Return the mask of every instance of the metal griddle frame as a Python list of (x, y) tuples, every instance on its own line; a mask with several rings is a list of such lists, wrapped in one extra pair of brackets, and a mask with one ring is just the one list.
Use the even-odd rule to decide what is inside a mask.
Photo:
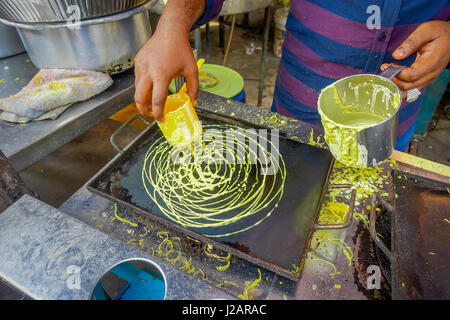
[[(118, 168), (118, 165), (128, 158), (139, 147), (146, 143), (149, 134), (159, 129), (156, 122), (151, 123), (141, 116), (137, 115), (131, 118), (126, 122), (115, 132), (111, 136), (110, 141), (113, 146), (119, 153), (87, 183), (87, 187), (90, 192), (99, 195), (124, 207), (143, 215), (147, 216), (157, 223), (201, 242), (206, 245), (210, 245), (214, 247), (251, 262), (259, 266), (274, 272), (291, 280), (299, 281), (311, 242), (313, 233), (317, 230), (326, 229), (342, 229), (347, 227), (352, 223), (356, 194), (356, 189), (349, 185), (333, 185), (328, 182), (334, 163), (334, 158), (329, 168), (325, 184), (320, 196), (317, 208), (315, 210), (313, 222), (300, 260), (298, 272), (294, 273), (281, 267), (274, 265), (263, 260), (245, 253), (233, 247), (207, 237), (157, 216), (146, 210), (110, 195), (96, 188), (97, 183), (102, 176)], [(352, 192), (346, 221), (342, 224), (322, 225), (317, 222), (321, 206), (326, 192), (328, 188), (352, 188)], [(130, 124), (137, 119), (142, 120), (149, 127), (143, 131), (124, 148), (120, 148), (115, 141), (117, 136)], [(258, 129), (271, 129), (263, 126), (259, 126), (244, 120), (234, 118), (216, 114), (197, 109), (198, 115), (202, 118), (210, 119), (216, 121), (221, 121), (231, 124)], [(288, 139), (285, 135), (280, 132), (280, 138)]]

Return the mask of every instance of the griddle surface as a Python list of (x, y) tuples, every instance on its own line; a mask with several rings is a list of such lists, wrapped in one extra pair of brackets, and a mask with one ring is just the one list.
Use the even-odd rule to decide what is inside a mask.
[[(163, 135), (157, 126), (152, 126), (138, 141), (97, 175), (88, 186), (89, 190), (126, 206), (130, 206), (139, 212), (195, 238), (248, 260), (292, 279), (298, 279), (301, 266), (312, 234), (312, 228), (318, 213), (332, 163), (332, 157), (329, 151), (280, 137), (279, 150), (284, 160), (286, 171), (286, 177), (282, 196), (272, 214), (257, 225), (243, 232), (226, 236), (210, 238), (203, 235), (207, 234), (214, 234), (214, 228), (210, 228), (203, 234), (201, 229), (191, 228), (185, 228), (170, 220), (154, 203), (145, 190), (142, 180), (142, 172), (145, 156), (150, 146)], [(222, 125), (227, 123), (217, 119), (200, 115), (203, 125)], [(227, 230), (231, 232), (237, 228), (245, 228), (238, 224), (228, 226)], [(224, 234), (224, 228), (217, 229), (220, 234)], [(240, 123), (241, 127), (247, 128), (247, 123)], [(242, 223), (252, 223), (248, 219)]]
[(395, 203), (395, 214), (392, 229), (394, 262), (393, 260), (393, 299), (450, 299), (450, 205), (450, 184), (446, 184), (411, 174), (398, 171), (394, 171), (393, 177), (396, 196)]

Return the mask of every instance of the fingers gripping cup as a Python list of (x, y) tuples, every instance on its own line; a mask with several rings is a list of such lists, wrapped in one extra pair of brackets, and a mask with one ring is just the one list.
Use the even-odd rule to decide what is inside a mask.
[(377, 75), (363, 74), (343, 78), (323, 89), (318, 100), (318, 109), (324, 128), (326, 141), (335, 159), (346, 166), (363, 168), (375, 165), (389, 158), (395, 148), (398, 126), (398, 113), (401, 103), (401, 93), (398, 87), (390, 80)]

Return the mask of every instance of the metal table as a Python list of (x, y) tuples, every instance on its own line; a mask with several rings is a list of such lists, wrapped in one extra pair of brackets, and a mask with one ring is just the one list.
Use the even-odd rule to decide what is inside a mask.
[[(165, 295), (167, 300), (224, 299), (233, 299), (229, 295), (187, 275), (169, 266), (159, 263), (154, 259), (99, 231), (29, 196), (25, 195), (0, 216), (0, 255), (2, 263), (0, 265), (0, 276), (10, 284), (24, 292), (30, 298), (42, 300), (89, 300), (97, 281), (106, 273), (120, 263), (131, 261), (144, 261), (156, 266), (164, 277), (166, 282)], [(80, 278), (78, 286), (70, 285), (70, 278), (77, 274)]]
[[(150, 219), (130, 209), (119, 207), (119, 216), (131, 223), (117, 221), (114, 217), (114, 203), (109, 200), (91, 193), (85, 185), (60, 207), (60, 210), (147, 254), (165, 263), (176, 267), (185, 272), (190, 271), (182, 265), (174, 265), (171, 259), (156, 253), (162, 240), (158, 233), (162, 233), (182, 244), (178, 253), (190, 262), (190, 266), (199, 271), (196, 275), (209, 285), (223, 289), (234, 298), (244, 294), (246, 286), (256, 280), (261, 279), (252, 295), (256, 299), (374, 299), (374, 294), (361, 286), (361, 282), (365, 283), (366, 279), (360, 277), (368, 275), (366, 261), (362, 262), (371, 244), (360, 242), (369, 236), (368, 230), (362, 230), (361, 224), (355, 220), (345, 229), (327, 231), (328, 237), (345, 241), (355, 254), (354, 261), (350, 268), (346, 257), (339, 246), (323, 246), (314, 249), (314, 255), (332, 263), (339, 272), (332, 277), (330, 275), (330, 265), (306, 260), (300, 280), (296, 282), (285, 278), (271, 271), (259, 267), (236, 256), (230, 258), (228, 268), (223, 258), (227, 255), (217, 248), (213, 248), (214, 256), (204, 254), (203, 248), (184, 235), (156, 224)], [(198, 101), (200, 109), (241, 119), (252, 123), (278, 129), (282, 133), (293, 139), (314, 144), (321, 132), (318, 128), (299, 121), (266, 111), (256, 107), (229, 100), (204, 92), (199, 91)], [(400, 169), (447, 181), (450, 176), (450, 168), (432, 163), (403, 153), (395, 152), (392, 158), (397, 160)], [(364, 203), (357, 207), (358, 213), (366, 209)], [(382, 175), (388, 173), (389, 166)], [(390, 190), (387, 186), (385, 190), (388, 194)]]
[[(364, 294), (359, 291), (354, 283), (352, 271), (346, 266), (348, 262), (345, 256), (335, 247), (329, 247), (319, 253), (326, 259), (332, 261), (341, 272), (334, 280), (342, 284), (343, 290), (333, 290), (330, 286), (329, 266), (324, 265), (316, 266), (306, 261), (300, 282), (292, 281), (276, 273), (257, 266), (236, 256), (231, 256), (229, 267), (222, 268), (227, 265), (222, 258), (228, 254), (216, 248), (212, 248), (212, 253), (216, 256), (204, 255), (204, 248), (188, 237), (164, 226), (157, 224), (149, 218), (139, 214), (131, 209), (124, 208), (117, 204), (119, 217), (126, 220), (119, 221), (115, 218), (115, 204), (109, 200), (91, 193), (85, 185), (62, 205), (59, 209), (75, 218), (84, 222), (144, 253), (172, 266), (178, 267), (181, 271), (188, 272), (184, 265), (173, 264), (172, 260), (157, 253), (163, 239), (158, 234), (165, 234), (176, 243), (182, 244), (177, 254), (188, 260), (193, 268), (198, 272), (193, 278), (199, 278), (207, 284), (224, 290), (234, 298), (244, 294), (246, 286), (260, 277), (261, 281), (252, 295), (256, 299), (293, 299), (297, 298), (306, 299), (365, 299)], [(264, 125), (279, 129), (289, 137), (305, 142), (310, 140), (311, 126), (294, 119), (271, 113), (260, 108), (225, 99), (205, 92), (200, 91), (198, 98), (199, 108), (205, 110), (241, 119), (257, 125)], [(356, 222), (350, 228), (330, 231), (334, 238), (348, 241), (353, 236)], [(319, 289), (313, 289), (316, 285)]]
[[(101, 94), (86, 101), (74, 104), (56, 120), (48, 120), (32, 122), (25, 124), (17, 124), (0, 121), (0, 148), (17, 170), (21, 171), (38, 161), (101, 122), (133, 101), (134, 89), (134, 77), (133, 70), (129, 70), (121, 74), (113, 76), (114, 84)], [(0, 60), (0, 99), (16, 93), (29, 82), (38, 71), (36, 67), (29, 61), (27, 54), (22, 54)]]
[[(108, 235), (129, 247), (131, 251), (135, 249), (147, 256), (169, 265), (189, 275), (188, 279), (199, 279), (208, 287), (216, 287), (224, 290), (234, 298), (243, 294), (250, 283), (260, 279), (253, 295), (256, 299), (367, 299), (367, 293), (361, 290), (355, 271), (360, 265), (355, 256), (355, 267), (349, 268), (347, 259), (338, 246), (330, 246), (315, 252), (325, 259), (332, 262), (340, 272), (330, 279), (330, 265), (306, 262), (299, 282), (288, 280), (273, 272), (266, 270), (234, 256), (229, 259), (230, 265), (225, 267), (223, 252), (212, 248), (213, 255), (204, 255), (204, 248), (182, 235), (154, 223), (147, 218), (129, 209), (119, 208), (117, 212), (113, 202), (91, 193), (84, 186), (59, 208), (63, 212)], [(290, 138), (307, 143), (315, 143), (321, 132), (320, 128), (255, 107), (226, 99), (204, 92), (199, 92), (198, 100), (199, 108), (279, 130)], [(110, 111), (121, 108), (112, 105), (131, 97), (133, 77), (130, 72), (117, 79), (115, 85), (122, 89), (110, 90), (95, 98), (103, 108)], [(63, 130), (65, 124), (70, 125), (72, 134), (77, 126), (82, 126), (76, 118), (72, 119), (66, 115), (50, 130), (45, 130), (45, 126), (41, 127), (41, 137), (27, 144), (23, 142), (26, 138), (20, 135), (22, 142), (25, 150), (37, 150), (41, 140), (47, 141), (48, 134), (58, 144), (58, 129)], [(412, 166), (424, 163), (425, 173), (429, 176), (450, 176), (449, 167), (428, 165), (425, 160), (419, 158), (414, 161), (409, 161), (407, 155), (400, 153), (393, 153), (396, 161), (411, 162)], [(354, 221), (347, 229), (330, 231), (330, 237), (351, 243), (352, 251), (358, 249), (358, 223)], [(177, 252), (187, 263), (180, 266), (172, 256), (162, 254), (160, 245), (165, 238), (181, 246)], [(88, 114), (96, 111), (95, 106), (83, 103), (76, 105), (74, 109), (89, 109)], [(77, 114), (86, 124), (88, 116), (79, 110)], [(3, 133), (0, 138), (3, 145), (8, 142)], [(20, 148), (16, 148), (16, 153), (25, 154)], [(58, 147), (68, 141), (60, 140)], [(8, 136), (14, 137), (12, 128)], [(413, 167), (403, 166), (413, 172)], [(25, 127), (17, 126), (16, 132)], [(38, 125), (33, 123), (30, 128)], [(16, 155), (10, 150), (9, 154)], [(35, 159), (40, 157), (34, 154)]]
[[(107, 242), (121, 249), (119, 259), (132, 254), (138, 256), (142, 255), (164, 265), (164, 269), (174, 274), (174, 281), (183, 286), (182, 281), (192, 282), (195, 278), (195, 291), (182, 291), (175, 298), (211, 298), (210, 292), (229, 298), (235, 298), (244, 294), (250, 283), (260, 280), (252, 292), (247, 292), (256, 299), (368, 299), (367, 292), (362, 291), (354, 272), (359, 266), (358, 256), (361, 250), (357, 251), (358, 247), (358, 224), (355, 220), (347, 229), (330, 231), (329, 236), (349, 243), (355, 253), (354, 267), (349, 267), (347, 259), (338, 246), (325, 247), (314, 253), (332, 262), (340, 273), (330, 277), (330, 265), (306, 262), (299, 282), (292, 281), (233, 255), (227, 260), (223, 252), (215, 248), (211, 248), (213, 254), (205, 255), (204, 248), (198, 245), (195, 241), (155, 223), (146, 217), (119, 206), (116, 211), (114, 203), (102, 197), (92, 194), (84, 186), (62, 205), (59, 210), (76, 219), (63, 219), (79, 227), (79, 221), (84, 222), (83, 226), (88, 225), (91, 234), (97, 229), (94, 236), (104, 239), (102, 233), (109, 236)], [(198, 98), (199, 108), (242, 119), (254, 124), (277, 128), (288, 137), (305, 142), (317, 141), (316, 134), (311, 140), (311, 128), (317, 135), (319, 131), (304, 123), (251, 106), (221, 98), (205, 92), (200, 92)], [(61, 297), (69, 298), (64, 286), (60, 286), (62, 296), (52, 291), (52, 295), (42, 292), (41, 298), (51, 297), (56, 298)], [(427, 173), (432, 176), (445, 174), (450, 176), (448, 167), (443, 166)], [(169, 254), (167, 247), (161, 246), (165, 239), (169, 239), (178, 250)], [(17, 280), (23, 274), (15, 272), (13, 267), (2, 271)], [(393, 156), (402, 161), (408, 162), (407, 155), (397, 153)], [(17, 255), (29, 253), (25, 247)], [(18, 212), (22, 212), (29, 204), (21, 207)], [(21, 236), (20, 232), (13, 232), (17, 238)], [(58, 214), (51, 208), (52, 215)], [(181, 272), (175, 274), (174, 268)], [(195, 297), (188, 293), (195, 292)], [(223, 289), (227, 294), (220, 293)], [(230, 262), (227, 268), (226, 260)]]

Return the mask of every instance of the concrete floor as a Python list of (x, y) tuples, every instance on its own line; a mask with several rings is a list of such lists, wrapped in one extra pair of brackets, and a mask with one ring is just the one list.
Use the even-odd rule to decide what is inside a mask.
[[(450, 120), (443, 114), (443, 104), (441, 103), (433, 118), (432, 122), (429, 126), (427, 134), (424, 138), (417, 141), (417, 156), (450, 166)], [(447, 104), (450, 99), (450, 95), (447, 91), (445, 102)]]
[[(116, 153), (109, 141), (111, 134), (120, 126), (119, 122), (108, 119), (73, 141), (24, 171), (20, 174), (31, 190), (37, 193), (43, 201), (55, 207), (59, 206), (84, 184), (112, 158)], [(258, 92), (258, 80), (261, 60), (262, 32), (236, 27), (228, 59), (227, 66), (238, 71), (244, 78), (248, 104), (256, 105)], [(435, 128), (421, 141), (417, 145), (417, 155), (450, 166), (450, 121), (442, 115), (437, 115)], [(270, 109), (278, 66), (280, 61), (272, 52), (272, 46), (270, 43), (267, 61), (267, 70), (262, 108)], [(218, 25), (212, 25), (212, 51), (209, 63), (223, 64), (223, 49), (219, 48)], [(122, 136), (125, 144), (136, 134), (137, 129), (129, 128)], [(263, 16), (263, 10), (255, 14), (260, 19), (253, 25), (257, 25)], [(250, 46), (256, 48), (252, 54), (245, 53)]]
[[(259, 79), (261, 64), (262, 44), (262, 31), (257, 29), (245, 29), (237, 27), (234, 32), (233, 37), (226, 66), (240, 73), (244, 79), (244, 89), (247, 96), (246, 103), (253, 105), (257, 105)], [(265, 109), (270, 110), (272, 103), (275, 84), (278, 67), (281, 59), (273, 55), (272, 43), (269, 43), (266, 65), (266, 72), (262, 103), (261, 107)], [(217, 27), (212, 26), (213, 38), (212, 42), (211, 55), (209, 63), (222, 65), (224, 56), (223, 51), (219, 46), (218, 33)]]

